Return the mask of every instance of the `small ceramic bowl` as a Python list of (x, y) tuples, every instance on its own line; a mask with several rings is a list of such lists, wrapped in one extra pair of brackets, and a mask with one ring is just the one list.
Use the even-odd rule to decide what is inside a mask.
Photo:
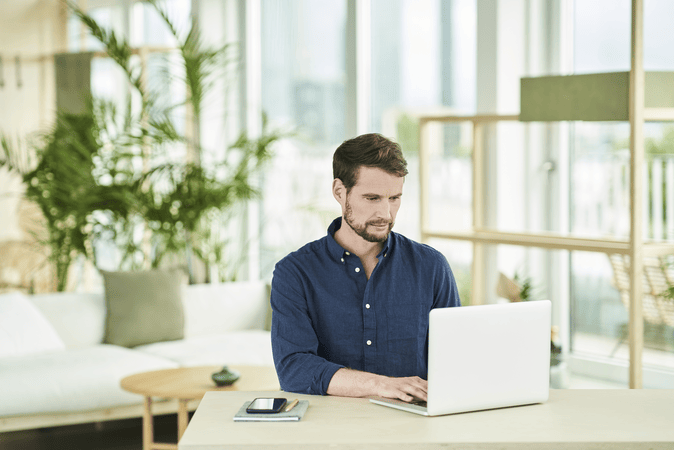
[(234, 370), (230, 370), (227, 366), (224, 366), (221, 371), (212, 374), (212, 378), (217, 386), (227, 386), (231, 385), (238, 380), (240, 376), (239, 372)]

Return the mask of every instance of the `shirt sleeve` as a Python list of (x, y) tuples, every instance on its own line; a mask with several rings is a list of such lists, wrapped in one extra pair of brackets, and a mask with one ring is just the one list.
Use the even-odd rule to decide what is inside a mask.
[(330, 362), (317, 355), (319, 342), (311, 320), (307, 303), (309, 301), (304, 290), (300, 270), (287, 258), (277, 264), (274, 271), (271, 290), (272, 324), (271, 333), (273, 357), (281, 388), (285, 391), (317, 395), (326, 395), (329, 384), (335, 372), (344, 366)]
[(433, 303), (433, 308), (457, 307), (461, 306), (457, 285), (452, 271), (444, 255), (438, 252), (438, 261), (436, 264), (437, 269)]

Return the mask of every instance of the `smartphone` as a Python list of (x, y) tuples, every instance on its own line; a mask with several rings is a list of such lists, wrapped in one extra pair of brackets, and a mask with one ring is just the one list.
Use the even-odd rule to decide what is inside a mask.
[(270, 414), (277, 413), (281, 412), (286, 405), (288, 399), (284, 398), (255, 398), (246, 409), (247, 413), (255, 414), (266, 413)]

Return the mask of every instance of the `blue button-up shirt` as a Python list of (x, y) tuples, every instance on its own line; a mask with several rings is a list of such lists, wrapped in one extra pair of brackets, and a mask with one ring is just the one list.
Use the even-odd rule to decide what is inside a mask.
[(378, 258), (378, 262), (368, 281), (359, 257), (348, 252), (335, 241), (334, 234), (341, 226), (341, 218), (337, 218), (330, 226), (326, 237), (310, 243), (282, 259), (275, 267), (271, 291), (273, 356), (281, 387), (285, 391), (325, 395), (334, 372), (343, 367), (394, 377), (418, 376), (427, 379), (429, 311), (434, 308), (461, 306), (454, 277), (444, 256), (435, 249), (391, 232)]

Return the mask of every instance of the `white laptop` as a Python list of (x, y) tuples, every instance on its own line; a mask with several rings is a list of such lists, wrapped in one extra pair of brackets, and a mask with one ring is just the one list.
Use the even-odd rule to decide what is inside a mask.
[(547, 402), (549, 394), (550, 347), (551, 331), (551, 304), (549, 300), (436, 309), (430, 311), (429, 339), (428, 398), (425, 406), (379, 397), (369, 399), (374, 403), (428, 416), (433, 416)]

